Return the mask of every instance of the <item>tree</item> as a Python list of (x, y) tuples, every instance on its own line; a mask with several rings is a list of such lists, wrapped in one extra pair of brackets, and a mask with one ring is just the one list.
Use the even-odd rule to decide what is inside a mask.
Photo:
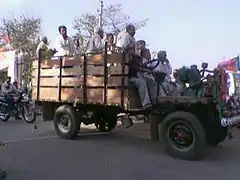
[[(123, 12), (123, 8), (121, 4), (113, 4), (115, 5), (110, 5), (105, 8), (103, 8), (103, 27), (106, 32), (110, 32), (116, 35), (118, 33), (124, 29), (128, 24), (133, 24), (138, 29), (146, 25), (148, 19), (146, 19), (139, 21), (134, 21), (130, 18), (131, 17)], [(83, 14), (79, 17), (74, 18), (73, 23), (73, 27), (77, 32), (75, 36), (75, 37), (79, 37), (81, 42), (83, 48), (85, 44), (86, 45), (87, 40), (91, 37), (94, 32), (94, 28), (98, 26), (99, 17), (98, 17), (97, 13), (90, 13), (92, 12)]]
[(39, 42), (39, 38), (41, 27), (41, 19), (39, 18), (32, 17), (28, 17), (24, 15), (19, 16), (21, 17), (4, 18), (2, 19), (0, 29), (0, 33), (6, 35), (12, 39), (11, 44), (13, 48), (31, 56), (33, 56), (35, 52), (37, 45)]
[(29, 82), (31, 78), (31, 71), (32, 71), (31, 67), (32, 61), (30, 60), (34, 57), (37, 46), (39, 42), (39, 39), (41, 27), (41, 18), (29, 17), (22, 15), (18, 17), (4, 18), (2, 19), (0, 27), (0, 34), (10, 37), (11, 41), (11, 45), (17, 52), (21, 52), (24, 56), (23, 67), (24, 74), (23, 72), (23, 79), (25, 83)]

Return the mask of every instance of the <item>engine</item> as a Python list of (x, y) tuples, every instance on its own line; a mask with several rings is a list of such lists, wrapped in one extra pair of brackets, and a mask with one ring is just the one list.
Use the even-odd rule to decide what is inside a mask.
[(8, 106), (8, 104), (4, 101), (0, 100), (0, 113), (6, 113)]

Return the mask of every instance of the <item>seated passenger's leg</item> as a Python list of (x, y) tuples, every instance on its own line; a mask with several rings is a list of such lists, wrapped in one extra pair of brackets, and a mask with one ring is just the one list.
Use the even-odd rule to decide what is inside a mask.
[(129, 80), (134, 83), (134, 84), (137, 88), (139, 93), (143, 108), (144, 107), (147, 105), (151, 104), (151, 103), (149, 95), (146, 81), (142, 78), (138, 77), (133, 77)]

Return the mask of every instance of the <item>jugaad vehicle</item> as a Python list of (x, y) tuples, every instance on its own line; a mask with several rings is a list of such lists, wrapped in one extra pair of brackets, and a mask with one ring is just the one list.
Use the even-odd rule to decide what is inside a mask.
[[(239, 110), (227, 105), (226, 90), (226, 74), (224, 70), (220, 69), (216, 69), (212, 71), (207, 70), (207, 63), (202, 63), (202, 69), (182, 67), (174, 74), (184, 87), (187, 82), (189, 86), (184, 88), (181, 96), (167, 96), (157, 97), (156, 101), (152, 102), (152, 106), (143, 110), (139, 101), (139, 97), (135, 87), (128, 82), (128, 72), (129, 68), (128, 63), (132, 57), (131, 53), (124, 52), (108, 54), (106, 50), (105, 53), (72, 57), (63, 57), (48, 59), (39, 59), (33, 62), (32, 97), (37, 107), (42, 106), (44, 119), (49, 120), (54, 119), (54, 126), (57, 133), (61, 138), (71, 139), (77, 136), (82, 123), (86, 125), (93, 124), (101, 131), (112, 131), (116, 126), (118, 118), (118, 114), (123, 113), (122, 122), (125, 127), (132, 123), (131, 117), (136, 115), (143, 114), (149, 117), (150, 122), (151, 140), (158, 140), (161, 135), (163, 146), (170, 155), (181, 159), (192, 160), (199, 159), (207, 146), (214, 146), (222, 142), (227, 136), (232, 126), (240, 121)], [(208, 75), (204, 74), (208, 71)]]

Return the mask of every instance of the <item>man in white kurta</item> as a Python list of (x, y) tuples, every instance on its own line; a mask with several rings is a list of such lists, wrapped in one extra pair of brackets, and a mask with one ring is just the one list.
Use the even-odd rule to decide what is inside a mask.
[(58, 31), (59, 30), (60, 35), (61, 36), (57, 37), (56, 42), (56, 48), (57, 52), (55, 56), (62, 56), (73, 55), (75, 52), (74, 44), (72, 38), (67, 35), (67, 30), (66, 26), (59, 26), (59, 27)]

